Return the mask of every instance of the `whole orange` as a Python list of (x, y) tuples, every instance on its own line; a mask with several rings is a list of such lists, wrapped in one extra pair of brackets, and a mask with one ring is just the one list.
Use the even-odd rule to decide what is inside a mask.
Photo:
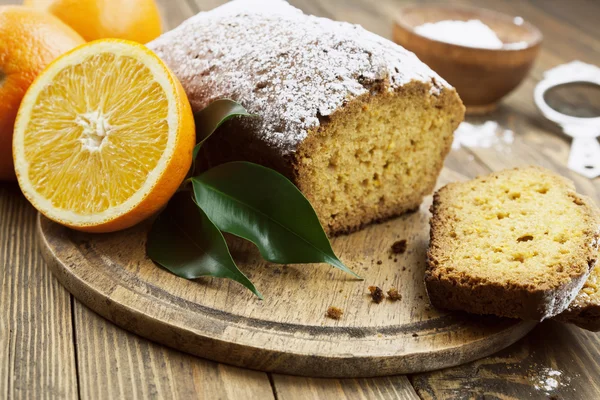
[(52, 13), (74, 29), (85, 39), (89, 41), (107, 38), (116, 38), (130, 40), (144, 44), (158, 37), (161, 33), (161, 24), (159, 10), (154, 0), (25, 0), (24, 4)]
[(44, 69), (47, 65), (60, 55), (85, 42), (81, 36), (54, 16), (22, 6), (0, 6), (0, 180), (15, 180), (12, 152), (12, 137), (15, 120), (22, 98), (33, 81)]

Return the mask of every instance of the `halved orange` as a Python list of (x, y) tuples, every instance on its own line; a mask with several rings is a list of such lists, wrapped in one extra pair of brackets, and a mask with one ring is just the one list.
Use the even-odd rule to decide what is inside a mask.
[(195, 134), (193, 115), (189, 102), (179, 81), (159, 58), (142, 44), (109, 38), (81, 46), (57, 59), (34, 82), (25, 95), (16, 120), (13, 142), (13, 154), (16, 174), (24, 195), (45, 216), (61, 224), (83, 231), (106, 232), (127, 228), (150, 216), (164, 206), (182, 183), (191, 165)]

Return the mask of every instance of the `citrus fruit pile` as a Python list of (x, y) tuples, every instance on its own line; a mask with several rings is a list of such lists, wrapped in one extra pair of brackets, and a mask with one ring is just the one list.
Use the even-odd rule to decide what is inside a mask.
[(192, 110), (181, 84), (161, 60), (142, 44), (157, 37), (161, 31), (160, 16), (154, 0), (25, 0), (25, 6), (0, 6), (0, 160), (0, 180), (17, 179), (23, 193), (40, 212), (52, 220), (79, 230), (101, 232), (120, 230), (136, 224), (161, 209), (178, 189), (189, 171), (196, 137)]
[(123, 229), (138, 223), (163, 207), (181, 184), (191, 166), (195, 135), (194, 121), (191, 107), (180, 83), (157, 56), (143, 45), (116, 39), (108, 39), (84, 45), (58, 58), (35, 80), (23, 99), (15, 125), (13, 149), (16, 174), (23, 193), (40, 212), (52, 220), (76, 229), (94, 232), (105, 232)]

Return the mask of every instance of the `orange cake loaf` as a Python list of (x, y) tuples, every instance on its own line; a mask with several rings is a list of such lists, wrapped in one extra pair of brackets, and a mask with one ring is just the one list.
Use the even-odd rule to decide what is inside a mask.
[(195, 112), (219, 98), (230, 98), (239, 102), (257, 118), (239, 118), (229, 122), (205, 144), (201, 162), (208, 166), (237, 159), (251, 161), (276, 169), (292, 180), (312, 203), (324, 227), (330, 234), (350, 232), (370, 223), (386, 219), (417, 208), (425, 195), (431, 193), (452, 141), (453, 132), (464, 117), (464, 107), (455, 90), (409, 51), (356, 25), (308, 15), (280, 0), (263, 1), (237, 0), (208, 12), (202, 12), (149, 44), (181, 80)]

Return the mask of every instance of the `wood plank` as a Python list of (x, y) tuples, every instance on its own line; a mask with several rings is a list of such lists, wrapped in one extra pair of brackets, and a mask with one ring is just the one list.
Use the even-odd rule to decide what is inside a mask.
[[(267, 374), (223, 365), (190, 356), (151, 342), (122, 330), (91, 311), (76, 300), (74, 306), (81, 397), (87, 399), (100, 399), (115, 398), (138, 399), (154, 398), (187, 399), (193, 398), (208, 399), (230, 399), (249, 398), (270, 399), (274, 397)], [(165, 31), (174, 28), (184, 20), (197, 12), (194, 4), (185, 0), (161, 0), (159, 3)]]
[(0, 398), (23, 399), (44, 397), (72, 399), (77, 397), (77, 382), (71, 320), (71, 307), (69, 294), (52, 275), (40, 256), (35, 235), (36, 212), (23, 197), (16, 184), (0, 183), (0, 311), (0, 387)]
[(600, 26), (598, 23), (598, 15), (600, 15), (600, 2), (593, 0), (571, 2), (562, 0), (529, 0), (538, 8), (543, 8), (545, 13), (552, 16), (560, 21), (563, 25), (567, 24), (576, 27), (579, 31), (581, 26), (585, 26), (586, 33), (596, 38), (600, 37)]
[(273, 399), (273, 394), (268, 376), (264, 373), (219, 364), (191, 356), (154, 343), (127, 332), (110, 323), (76, 301), (75, 318), (77, 329), (77, 344), (79, 364), (81, 397), (85, 399), (107, 399), (111, 398), (132, 399), (189, 399), (193, 398), (208, 399)]
[(208, 11), (221, 5), (227, 2), (229, 0), (187, 0), (191, 7), (195, 9), (196, 12), (204, 11)]
[(196, 14), (198, 11), (195, 5), (192, 1), (184, 0), (161, 0), (157, 1), (161, 16), (163, 25), (163, 32), (166, 32), (176, 27), (186, 19)]
[(407, 400), (414, 400), (419, 398), (408, 380), (405, 376), (396, 376), (366, 379), (322, 379), (273, 374), (273, 382), (277, 399), (282, 400), (352, 399), (377, 400), (390, 399)]
[(600, 342), (598, 334), (583, 331), (577, 328), (551, 321), (538, 325), (524, 340), (493, 356), (458, 367), (425, 374), (414, 375), (410, 379), (420, 397), (424, 399), (435, 399), (440, 400), (462, 398), (478, 399), (491, 398), (514, 399), (593, 399), (599, 397), (600, 385), (597, 378), (600, 374), (600, 364), (597, 356), (600, 351)]

